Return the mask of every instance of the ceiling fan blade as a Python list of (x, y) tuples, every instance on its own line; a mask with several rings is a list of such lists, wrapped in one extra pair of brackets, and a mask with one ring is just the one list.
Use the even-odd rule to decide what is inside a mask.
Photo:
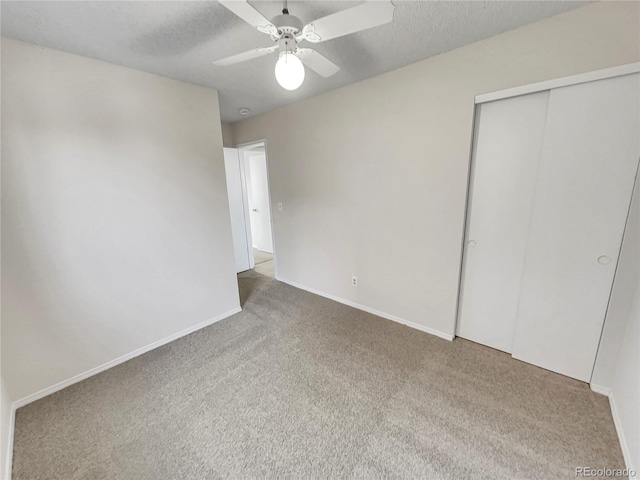
[(339, 67), (324, 56), (313, 49), (305, 48), (299, 48), (297, 51), (297, 55), (305, 65), (320, 75), (326, 78), (335, 75), (340, 69)]
[(389, 0), (382, 1), (368, 1), (356, 6), (324, 17), (310, 23), (303, 28), (303, 37), (307, 40), (313, 43), (318, 43), (354, 33), (391, 22), (393, 20), (394, 4)]
[(277, 45), (273, 45), (275, 46), (259, 48), (251, 50), (238, 54), (215, 61), (212, 63), (216, 66), (226, 66), (235, 64), (256, 58), (266, 55), (273, 52), (277, 50)]
[(277, 28), (257, 10), (249, 4), (247, 0), (218, 0), (220, 4), (260, 31), (268, 34), (277, 36), (278, 34)]

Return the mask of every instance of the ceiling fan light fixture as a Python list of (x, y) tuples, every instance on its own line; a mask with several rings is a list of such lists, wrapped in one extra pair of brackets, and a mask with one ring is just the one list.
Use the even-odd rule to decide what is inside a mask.
[(290, 51), (284, 51), (280, 53), (279, 58), (275, 66), (275, 77), (280, 86), (287, 90), (295, 90), (301, 86), (305, 77), (305, 69), (300, 59)]
[(246, 0), (218, 0), (219, 3), (262, 33), (268, 34), (274, 44), (268, 47), (256, 48), (249, 51), (214, 61), (215, 67), (223, 67), (254, 59), (281, 50), (275, 68), (275, 75), (280, 86), (287, 90), (295, 90), (301, 86), (305, 77), (305, 66), (326, 79), (339, 71), (340, 67), (312, 48), (298, 48), (298, 44), (303, 41), (318, 43), (341, 37), (389, 23), (393, 20), (394, 6), (392, 0), (368, 0), (346, 9), (315, 20), (305, 25), (299, 18), (289, 13), (286, 0), (281, 14), (269, 20)]

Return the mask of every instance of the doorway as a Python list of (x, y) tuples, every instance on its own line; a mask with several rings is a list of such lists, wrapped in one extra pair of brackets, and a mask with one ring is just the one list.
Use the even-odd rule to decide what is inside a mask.
[(264, 140), (234, 148), (224, 148), (227, 181), (236, 267), (238, 273), (250, 271), (266, 277), (275, 277), (275, 266), (272, 219), (266, 146)]
[(249, 211), (249, 219), (252, 243), (252, 251), (254, 263), (254, 271), (272, 277), (274, 276), (273, 259), (273, 244), (269, 188), (266, 155), (264, 144), (240, 149), (241, 161), (244, 161), (246, 180)]

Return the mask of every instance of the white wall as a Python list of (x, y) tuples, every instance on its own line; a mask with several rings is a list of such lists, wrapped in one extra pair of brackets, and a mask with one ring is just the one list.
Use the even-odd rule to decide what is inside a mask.
[(592, 388), (603, 393), (608, 390), (613, 413), (628, 467), (638, 471), (640, 467), (640, 313), (639, 305), (640, 297), (640, 184), (636, 181), (632, 202), (605, 323), (592, 380)]
[(2, 38), (2, 372), (12, 398), (18, 400), (122, 356), (239, 308), (226, 188), (217, 92), (118, 66)]
[(625, 333), (630, 315), (634, 305), (634, 298), (638, 289), (639, 282), (640, 250), (640, 182), (636, 181), (630, 210), (619, 260), (616, 270), (615, 277), (597, 357), (591, 381), (591, 385), (595, 390), (604, 392), (612, 387), (621, 346), (625, 337)]
[(624, 338), (619, 355), (615, 374), (611, 388), (610, 398), (619, 434), (622, 440), (627, 466), (637, 472), (640, 468), (640, 334), (640, 289), (637, 289), (632, 310), (629, 316)]
[(610, 399), (616, 417), (619, 434), (622, 440), (627, 466), (637, 472), (640, 468), (640, 334), (640, 289), (637, 289), (632, 309), (629, 316), (624, 338), (618, 359), (617, 366), (611, 389)]
[[(472, 124), (474, 95), (640, 60), (640, 3), (604, 2), (596, 3), (286, 107), (232, 125), (237, 144), (266, 138), (269, 161), (272, 203), (283, 202), (283, 212), (272, 207), (279, 278), (403, 319), (435, 332), (453, 336), (454, 330)], [(350, 285), (352, 274), (360, 277), (357, 289)]]

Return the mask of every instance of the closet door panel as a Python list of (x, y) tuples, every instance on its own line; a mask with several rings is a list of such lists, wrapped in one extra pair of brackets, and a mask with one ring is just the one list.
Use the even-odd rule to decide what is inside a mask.
[(459, 316), (457, 334), (462, 337), (504, 351), (511, 352), (517, 312), (518, 301), (537, 172), (542, 147), (549, 91), (482, 104), (477, 107), (469, 207)]
[(586, 382), (590, 379), (604, 320), (640, 154), (640, 120), (639, 75), (635, 74), (551, 90), (546, 129), (536, 189), (529, 242), (527, 249), (513, 352), (516, 358)]

